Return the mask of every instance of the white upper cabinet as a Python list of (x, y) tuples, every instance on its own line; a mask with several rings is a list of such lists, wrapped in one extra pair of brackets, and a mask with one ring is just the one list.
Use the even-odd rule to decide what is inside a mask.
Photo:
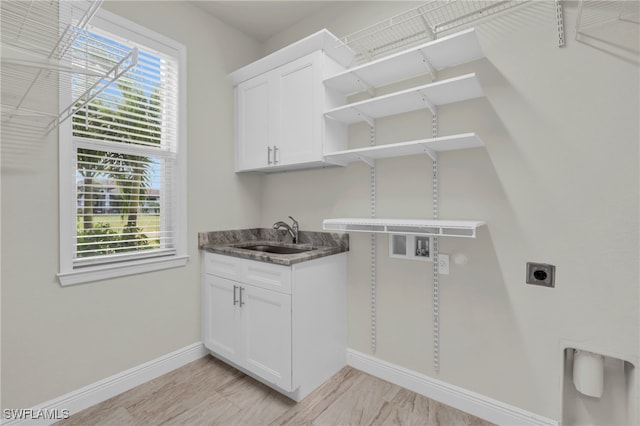
[(324, 111), (345, 103), (345, 96), (326, 92), (323, 81), (327, 76), (343, 71), (352, 58), (352, 53), (345, 47), (340, 48), (339, 39), (324, 30), (270, 55), (231, 74), (230, 78), (235, 83), (236, 103), (236, 171), (271, 171), (324, 166), (324, 152), (345, 149), (347, 144), (347, 129), (342, 123), (327, 123), (324, 117)]
[(292, 165), (317, 161), (322, 158), (322, 104), (322, 78), (321, 73), (322, 52), (319, 51), (276, 69), (277, 106), (275, 110), (279, 115), (276, 128), (279, 132), (274, 141), (276, 148), (276, 165)]
[(254, 169), (266, 166), (267, 157), (271, 161), (272, 152), (266, 153), (267, 147), (271, 150), (272, 145), (271, 141), (275, 140), (275, 119), (273, 115), (275, 111), (272, 107), (274, 87), (269, 80), (269, 76), (265, 74), (257, 76), (238, 85), (236, 91), (236, 169)]

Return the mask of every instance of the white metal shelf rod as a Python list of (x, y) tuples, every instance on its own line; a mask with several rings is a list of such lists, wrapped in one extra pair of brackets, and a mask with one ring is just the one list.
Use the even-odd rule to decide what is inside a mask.
[(22, 104), (24, 103), (32, 89), (35, 85), (39, 79), (43, 72), (43, 71), (41, 68), (31, 82), (20, 99), (15, 108), (17, 110), (21, 109)]
[(85, 75), (95, 77), (104, 77), (104, 74), (103, 74), (76, 66), (78, 65), (65, 66), (52, 59), (37, 61), (7, 58), (2, 58), (1, 62), (4, 64), (32, 68), (40, 68), (51, 71), (60, 72), (65, 72)]
[[(92, 18), (97, 12), (102, 4), (103, 0), (95, 0), (80, 18), (75, 26), (70, 23), (67, 26), (63, 34), (49, 56), (50, 58), (58, 47), (62, 46), (58, 55), (59, 59), (64, 56), (72, 46), (75, 41), (88, 25)], [(71, 35), (63, 45), (62, 42), (65, 38), (66, 34), (71, 30)]]
[(20, 108), (18, 111), (15, 107), (7, 106), (2, 105), (2, 109), (9, 109), (13, 112), (4, 112), (4, 114), (9, 116), (9, 119), (2, 121), (7, 122), (11, 120), (11, 118), (16, 117), (20, 117), (20, 116), (32, 118), (34, 116), (42, 116), (57, 117), (58, 114), (50, 112), (35, 110), (27, 108)]
[(47, 58), (41, 55), (37, 55), (25, 48), (18, 46), (7, 45), (3, 47), (1, 62), (5, 65), (11, 65), (23, 67), (38, 68), (46, 68), (47, 70), (74, 73), (98, 77), (104, 77), (104, 73), (100, 73), (74, 64), (69, 65), (55, 58)]
[[(112, 75), (105, 83), (102, 79), (97, 81), (80, 96), (76, 102), (74, 102), (62, 111), (56, 119), (52, 120), (46, 130), (46, 135), (61, 123), (73, 115), (76, 111), (81, 109), (87, 105), (101, 93), (105, 88), (125, 74), (131, 69), (137, 65), (138, 55), (138, 48), (133, 48), (131, 52), (110, 69), (106, 74), (105, 78)], [(79, 105), (75, 104), (86, 96), (86, 99)], [(94, 91), (101, 83), (103, 87)]]
[(97, 12), (101, 6), (104, 0), (95, 0), (92, 4), (87, 10), (86, 12), (78, 22), (78, 27), (84, 29), (86, 28), (93, 17)]

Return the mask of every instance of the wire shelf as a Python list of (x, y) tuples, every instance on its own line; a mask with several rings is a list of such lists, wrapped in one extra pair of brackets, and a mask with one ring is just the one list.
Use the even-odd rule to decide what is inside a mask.
[[(96, 96), (109, 85), (137, 63), (137, 51), (115, 49), (98, 36), (87, 31), (89, 23), (101, 5), (102, 0), (66, 1), (45, 1), (1, 0), (0, 40), (2, 51), (0, 76), (2, 80), (1, 97), (1, 117), (3, 136), (12, 138), (44, 136)], [(59, 95), (69, 93), (69, 102), (66, 107), (59, 105)]]
[(447, 220), (425, 219), (349, 218), (323, 219), (323, 230), (347, 232), (388, 233), (457, 237), (476, 238), (476, 229), (487, 224), (483, 221), (473, 220)]
[(461, 27), (476, 21), (524, 4), (530, 0), (501, 0), (497, 1), (447, 0), (430, 2), (365, 28), (342, 38), (341, 41), (356, 52), (355, 62), (360, 63), (369, 61), (381, 56), (424, 41), (436, 39), (441, 34)]
[(601, 52), (605, 52), (634, 64), (640, 64), (640, 50), (638, 46), (638, 40), (640, 36), (640, 4), (636, 1), (580, 1), (575, 26), (575, 40), (586, 45), (594, 48)]
[(576, 24), (576, 36), (588, 32), (589, 30), (596, 29), (604, 25), (614, 24), (623, 22), (636, 25), (640, 24), (640, 8), (637, 2), (629, 1), (614, 2), (610, 1), (580, 1)]

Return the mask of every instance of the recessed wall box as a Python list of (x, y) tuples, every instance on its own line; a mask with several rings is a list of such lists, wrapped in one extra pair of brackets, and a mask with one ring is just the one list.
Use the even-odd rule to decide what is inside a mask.
[(391, 256), (395, 255), (400, 256), (406, 256), (407, 252), (407, 242), (406, 244), (407, 236), (405, 235), (392, 235), (390, 242), (390, 254)]
[(431, 241), (431, 237), (417, 236), (415, 237), (414, 252), (415, 256), (419, 257), (423, 257), (430, 258), (432, 253), (430, 241)]
[(555, 288), (555, 266), (550, 264), (527, 262), (526, 267), (526, 283), (548, 287)]
[(389, 257), (413, 260), (433, 261), (433, 237), (431, 236), (405, 235), (401, 234), (391, 234), (389, 240)]

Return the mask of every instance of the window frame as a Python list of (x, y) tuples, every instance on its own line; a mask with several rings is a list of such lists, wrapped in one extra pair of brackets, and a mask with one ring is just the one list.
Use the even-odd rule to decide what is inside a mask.
[[(154, 256), (131, 260), (123, 260), (89, 266), (74, 267), (74, 247), (77, 227), (76, 218), (76, 185), (75, 164), (77, 152), (72, 133), (72, 119), (70, 118), (61, 123), (58, 130), (59, 152), (59, 209), (60, 271), (57, 275), (61, 286), (72, 285), (185, 266), (188, 260), (187, 249), (187, 198), (186, 191), (187, 97), (187, 48), (178, 42), (110, 12), (101, 9), (94, 16), (90, 26), (131, 41), (133, 45), (140, 43), (150, 48), (170, 54), (178, 60), (177, 138), (176, 145), (176, 165), (173, 178), (174, 204), (172, 213), (174, 233), (175, 253), (170, 255), (160, 253)], [(60, 109), (63, 110), (71, 101), (70, 93), (61, 90), (59, 96)], [(61, 73), (61, 78), (70, 77)]]

